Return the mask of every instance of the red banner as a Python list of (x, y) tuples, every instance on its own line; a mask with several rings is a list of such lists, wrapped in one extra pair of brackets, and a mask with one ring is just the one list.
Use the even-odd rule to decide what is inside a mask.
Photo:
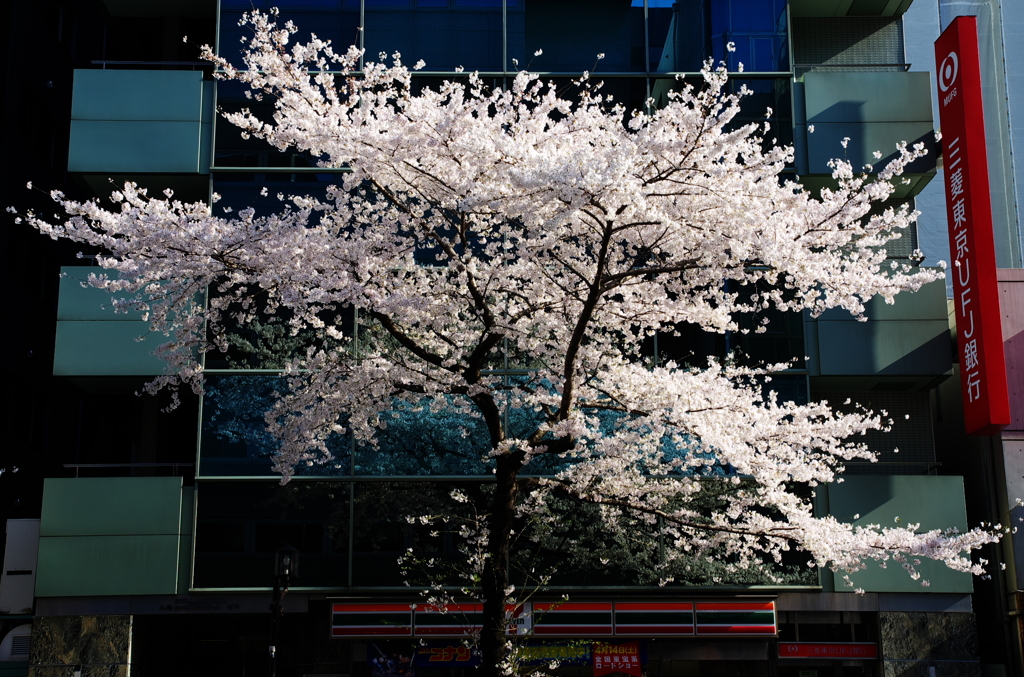
[(955, 19), (935, 43), (949, 238), (953, 263), (951, 271), (958, 340), (958, 352), (966, 432), (970, 435), (992, 435), (1010, 424), (1010, 417), (999, 305), (983, 114), (976, 17), (961, 16)]
[(847, 659), (873, 659), (878, 658), (877, 645), (873, 643), (790, 643), (780, 642), (778, 646), (779, 658), (824, 658)]
[(622, 673), (642, 677), (642, 666), (639, 640), (613, 644), (605, 643), (595, 643), (592, 648), (593, 676), (598, 677), (613, 673)]

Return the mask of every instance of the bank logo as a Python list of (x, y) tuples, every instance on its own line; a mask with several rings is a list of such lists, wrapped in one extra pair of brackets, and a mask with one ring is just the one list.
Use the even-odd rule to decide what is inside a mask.
[(958, 58), (956, 52), (950, 52), (947, 57), (943, 60), (939, 70), (938, 79), (939, 86), (942, 92), (947, 92), (954, 83), (958, 74)]

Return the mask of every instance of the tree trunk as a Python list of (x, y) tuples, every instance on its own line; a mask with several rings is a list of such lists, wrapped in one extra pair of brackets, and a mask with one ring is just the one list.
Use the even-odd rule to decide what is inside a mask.
[(481, 585), (484, 602), (483, 608), (484, 618), (480, 641), (481, 659), (481, 674), (485, 677), (500, 677), (503, 673), (501, 667), (508, 657), (508, 641), (506, 636), (505, 591), (508, 584), (509, 550), (518, 490), (517, 475), (522, 463), (517, 454), (497, 458), (495, 493), (488, 522), (487, 560), (484, 564)]

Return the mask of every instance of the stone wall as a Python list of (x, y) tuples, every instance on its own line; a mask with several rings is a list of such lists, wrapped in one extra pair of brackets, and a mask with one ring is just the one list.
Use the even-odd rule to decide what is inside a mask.
[(881, 646), (884, 671), (884, 677), (981, 677), (975, 616), (969, 613), (881, 612), (879, 616)]
[(127, 615), (111, 615), (107, 616), (66, 616), (38, 617), (34, 619), (29, 666), (29, 677), (73, 677), (76, 665), (81, 667), (81, 677), (128, 677), (131, 658), (131, 635), (132, 617)]

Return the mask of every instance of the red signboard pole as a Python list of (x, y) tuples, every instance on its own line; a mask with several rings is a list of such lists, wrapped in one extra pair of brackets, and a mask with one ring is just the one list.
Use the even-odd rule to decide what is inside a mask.
[(992, 435), (1009, 425), (1010, 417), (999, 305), (983, 114), (976, 17), (962, 16), (955, 19), (935, 43), (949, 238), (952, 258), (953, 300), (956, 318), (960, 371), (966, 433), (970, 435)]

